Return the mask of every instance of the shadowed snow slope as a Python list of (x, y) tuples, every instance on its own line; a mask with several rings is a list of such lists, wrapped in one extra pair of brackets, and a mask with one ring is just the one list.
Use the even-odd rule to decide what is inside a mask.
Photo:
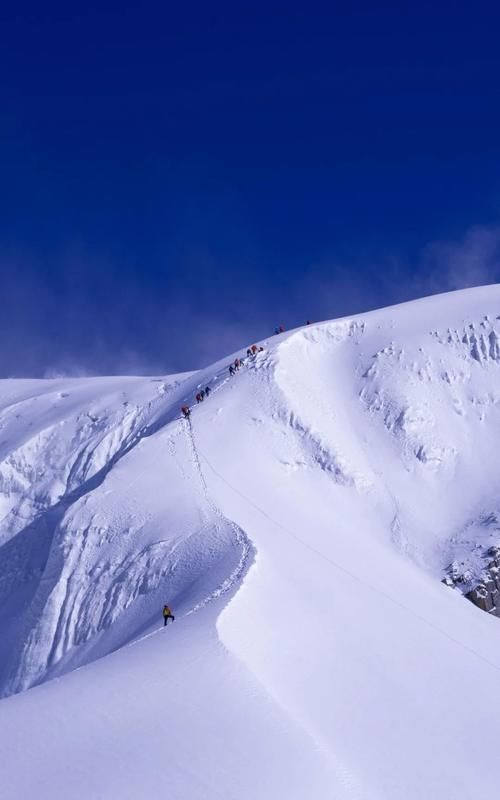
[[(496, 738), (500, 705), (500, 623), (440, 582), (451, 562), (479, 575), (492, 546), (500, 545), (500, 481), (496, 462), (500, 438), (500, 287), (492, 286), (437, 297), (275, 336), (229, 380), (226, 360), (198, 373), (162, 379), (128, 378), (1, 382), (0, 393), (0, 691), (0, 782), (4, 798), (198, 798), (419, 800), (479, 796), (496, 788)], [(208, 384), (213, 390), (187, 421), (179, 419), (179, 406)], [(177, 622), (159, 631), (161, 607), (168, 600)]]

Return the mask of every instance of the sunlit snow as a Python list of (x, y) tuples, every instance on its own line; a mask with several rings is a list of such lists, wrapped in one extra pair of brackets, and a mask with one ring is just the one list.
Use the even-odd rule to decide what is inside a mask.
[[(492, 548), (500, 545), (499, 445), (500, 441), (500, 285), (444, 295), (270, 337), (254, 357), (239, 352), (200, 372), (161, 378), (110, 378), (1, 381), (0, 386), (0, 695), (0, 794), (1, 798), (138, 800), (164, 797), (170, 800), (436, 800), (493, 796), (497, 782), (497, 729), (500, 712), (500, 619), (479, 609), (442, 581), (454, 563), (475, 584)], [(177, 620), (164, 630), (161, 612), (164, 603), (171, 605)], [(201, 404), (193, 398), (207, 384), (213, 391)], [(245, 356), (244, 365), (231, 378), (228, 365)], [(193, 406), (189, 422), (179, 412), (184, 402)]]

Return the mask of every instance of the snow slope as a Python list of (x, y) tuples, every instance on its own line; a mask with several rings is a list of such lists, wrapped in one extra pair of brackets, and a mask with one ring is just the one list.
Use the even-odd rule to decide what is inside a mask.
[[(494, 791), (500, 668), (499, 623), (441, 582), (452, 562), (475, 580), (500, 538), (497, 454), (500, 435), (500, 286), (491, 286), (441, 296), (275, 336), (230, 379), (226, 367), (237, 354), (201, 372), (162, 379), (115, 378), (0, 383), (0, 690), (0, 781), (2, 797), (81, 798), (361, 798), (388, 800), (477, 796)], [(179, 406), (207, 384), (213, 389), (209, 399), (193, 409), (190, 423), (179, 418)], [(159, 617), (165, 600), (174, 608), (176, 623), (163, 631)]]

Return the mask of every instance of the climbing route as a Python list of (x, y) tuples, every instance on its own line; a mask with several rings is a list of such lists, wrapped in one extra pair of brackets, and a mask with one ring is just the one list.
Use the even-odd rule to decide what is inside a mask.
[(188, 611), (186, 616), (191, 614), (230, 591), (240, 582), (250, 565), (254, 550), (253, 546), (244, 531), (232, 521), (227, 519), (212, 499), (208, 489), (196, 444), (192, 422), (189, 416), (183, 422), (190, 444), (192, 459), (196, 471), (203, 496), (215, 522), (216, 529), (220, 530), (225, 527), (231, 530), (236, 543), (241, 550), (240, 558), (235, 568), (225, 580), (205, 598)]

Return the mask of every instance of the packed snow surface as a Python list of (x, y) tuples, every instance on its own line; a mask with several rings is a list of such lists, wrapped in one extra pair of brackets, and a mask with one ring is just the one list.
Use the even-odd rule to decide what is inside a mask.
[[(0, 693), (0, 793), (2, 798), (135, 800), (165, 797), (174, 800), (436, 800), (493, 796), (497, 783), (497, 742), (500, 713), (500, 620), (483, 612), (441, 581), (451, 568), (466, 573), (471, 586), (481, 574), (492, 548), (500, 546), (500, 286), (490, 286), (436, 297), (346, 319), (322, 323), (272, 337), (230, 378), (227, 367), (242, 351), (200, 372), (163, 378), (111, 378), (1, 381), (0, 392)], [(161, 609), (168, 601), (176, 621), (163, 629)], [(201, 404), (194, 403), (195, 394), (208, 385), (212, 391)], [(193, 406), (189, 421), (179, 414), (183, 403)]]

